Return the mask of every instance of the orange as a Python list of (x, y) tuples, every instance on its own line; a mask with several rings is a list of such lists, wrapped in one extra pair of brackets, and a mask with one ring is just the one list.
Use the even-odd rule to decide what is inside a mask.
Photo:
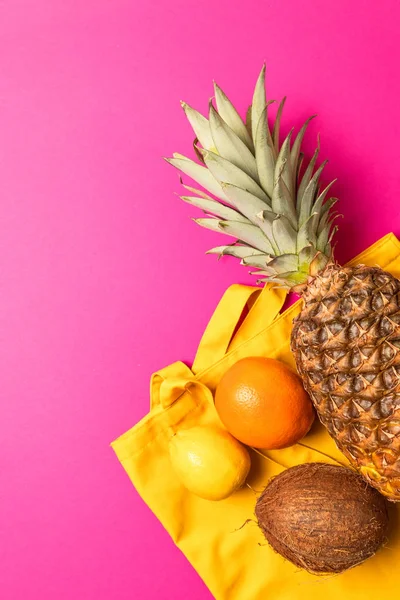
[(257, 448), (272, 449), (284, 448), (298, 442), (310, 429), (315, 415), (311, 400), (303, 387), (300, 377), (286, 365), (277, 360), (260, 357), (249, 357), (238, 361), (225, 373), (217, 387), (215, 397), (215, 406), (221, 420), (228, 431), (243, 443)]

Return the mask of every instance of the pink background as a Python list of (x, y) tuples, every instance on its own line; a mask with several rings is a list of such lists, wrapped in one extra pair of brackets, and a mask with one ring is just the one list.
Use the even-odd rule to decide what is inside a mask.
[(268, 60), (269, 97), (288, 95), (285, 129), (317, 111), (320, 117), (311, 124), (307, 149), (311, 149), (320, 130), (323, 156), (331, 158), (326, 175), (340, 177), (336, 189), (344, 216), (338, 238), (338, 259), (345, 260), (390, 230), (400, 233), (399, 116), (399, 9), (397, 1), (282, 0), (160, 0), (156, 3), (135, 0), (7, 0), (0, 3), (0, 171), (1, 193), (0, 230), (0, 446), (0, 593), (4, 600), (202, 599), (211, 595), (136, 493), (108, 445), (111, 440), (139, 420), (148, 410), (148, 382), (151, 372), (178, 359), (192, 361), (198, 339), (218, 299), (230, 283), (251, 281), (244, 268), (228, 258), (219, 263), (203, 252), (220, 238), (195, 226), (188, 218), (196, 213), (172, 194), (180, 189), (176, 172), (160, 159), (174, 151), (191, 153), (192, 135), (178, 102), (182, 98), (205, 111), (213, 77), (244, 111), (263, 60)]

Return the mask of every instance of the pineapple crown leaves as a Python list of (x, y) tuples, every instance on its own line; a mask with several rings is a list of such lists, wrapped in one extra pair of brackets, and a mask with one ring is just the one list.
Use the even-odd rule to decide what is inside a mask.
[(251, 104), (244, 121), (222, 89), (214, 81), (214, 97), (209, 103), (207, 118), (187, 103), (180, 102), (195, 135), (194, 148), (197, 161), (176, 153), (165, 159), (182, 173), (199, 184), (202, 189), (182, 184), (189, 193), (180, 196), (182, 200), (203, 211), (206, 216), (193, 220), (201, 226), (233, 237), (235, 242), (208, 250), (208, 254), (235, 256), (244, 265), (255, 268), (260, 282), (270, 281), (289, 289), (299, 287), (328, 264), (332, 256), (332, 238), (337, 228), (333, 223), (336, 217), (332, 209), (338, 199), (328, 196), (334, 180), (321, 190), (321, 176), (327, 160), (317, 167), (320, 145), (319, 136), (316, 150), (308, 162), (304, 158), (302, 146), (308, 125), (315, 115), (307, 120), (295, 136), (293, 128), (281, 143), (280, 128), (286, 97), (279, 103), (272, 128), (268, 121), (269, 108), (275, 101), (266, 99), (265, 84), (265, 64), (257, 80)]

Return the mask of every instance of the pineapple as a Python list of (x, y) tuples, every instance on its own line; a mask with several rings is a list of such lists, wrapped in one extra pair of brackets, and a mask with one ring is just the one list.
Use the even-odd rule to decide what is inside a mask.
[(321, 420), (341, 450), (368, 482), (393, 501), (400, 501), (400, 281), (381, 269), (362, 266), (342, 268), (333, 260), (331, 240), (336, 230), (332, 223), (337, 215), (331, 211), (337, 200), (329, 195), (333, 181), (322, 189), (320, 181), (325, 162), (318, 167), (319, 143), (312, 157), (306, 164), (301, 149), (309, 119), (294, 138), (293, 129), (280, 143), (280, 124), (285, 98), (279, 104), (273, 126), (269, 127), (268, 112), (271, 102), (265, 98), (265, 65), (259, 76), (245, 123), (222, 90), (215, 84), (215, 106), (210, 102), (208, 119), (187, 104), (181, 103), (196, 136), (194, 146), (198, 161), (193, 161), (178, 153), (166, 161), (202, 186), (201, 190), (184, 184), (189, 193), (182, 196), (183, 200), (203, 210), (206, 216), (194, 220), (201, 226), (234, 237), (233, 243), (211, 249), (208, 253), (234, 256), (253, 269), (260, 282), (270, 282), (301, 294), (304, 308), (295, 320), (291, 338), (291, 345), (299, 372)]

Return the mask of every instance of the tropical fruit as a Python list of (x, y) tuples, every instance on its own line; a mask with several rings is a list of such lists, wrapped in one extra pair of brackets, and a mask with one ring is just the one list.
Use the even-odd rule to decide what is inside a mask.
[(287, 469), (271, 481), (259, 498), (256, 505), (256, 515), (259, 526), (272, 548), (297, 566), (317, 574), (339, 573), (361, 563), (374, 554), (386, 540), (389, 525), (387, 500), (374, 489), (366, 484), (360, 475), (348, 468), (322, 463), (308, 463)]
[(331, 238), (335, 231), (332, 223), (336, 215), (331, 211), (337, 199), (329, 197), (331, 183), (322, 189), (321, 176), (325, 163), (316, 168), (320, 145), (309, 161), (305, 162), (301, 148), (308, 121), (294, 138), (292, 129), (281, 144), (279, 132), (284, 100), (280, 104), (272, 127), (267, 120), (271, 102), (265, 98), (265, 68), (263, 68), (257, 82), (245, 124), (223, 91), (215, 84), (215, 107), (210, 103), (208, 119), (185, 103), (183, 107), (196, 135), (195, 146), (198, 162), (176, 153), (168, 162), (201, 185), (206, 191), (185, 186), (191, 193), (181, 198), (206, 212), (206, 218), (195, 219), (199, 225), (234, 237), (232, 244), (215, 247), (209, 252), (219, 255), (227, 254), (239, 258), (243, 264), (254, 268), (260, 282), (270, 282), (299, 293), (303, 300), (303, 309), (294, 325), (291, 344), (299, 372), (321, 420), (349, 460), (368, 481), (391, 500), (400, 501), (400, 281), (378, 267), (359, 266), (344, 268), (337, 264), (332, 255)]
[(180, 430), (171, 438), (169, 446), (171, 460), (175, 470), (183, 485), (191, 492), (205, 499), (212, 500), (221, 500), (227, 498), (244, 484), (251, 465), (249, 453), (246, 448), (227, 432), (221, 428), (208, 426), (197, 426), (186, 430)]
[(240, 441), (252, 447), (268, 449), (276, 449), (289, 446), (301, 440), (309, 430), (314, 420), (315, 413), (311, 401), (302, 384), (300, 377), (280, 361), (261, 357), (248, 357), (238, 361), (225, 373), (216, 389), (215, 404), (218, 413), (227, 430)]

